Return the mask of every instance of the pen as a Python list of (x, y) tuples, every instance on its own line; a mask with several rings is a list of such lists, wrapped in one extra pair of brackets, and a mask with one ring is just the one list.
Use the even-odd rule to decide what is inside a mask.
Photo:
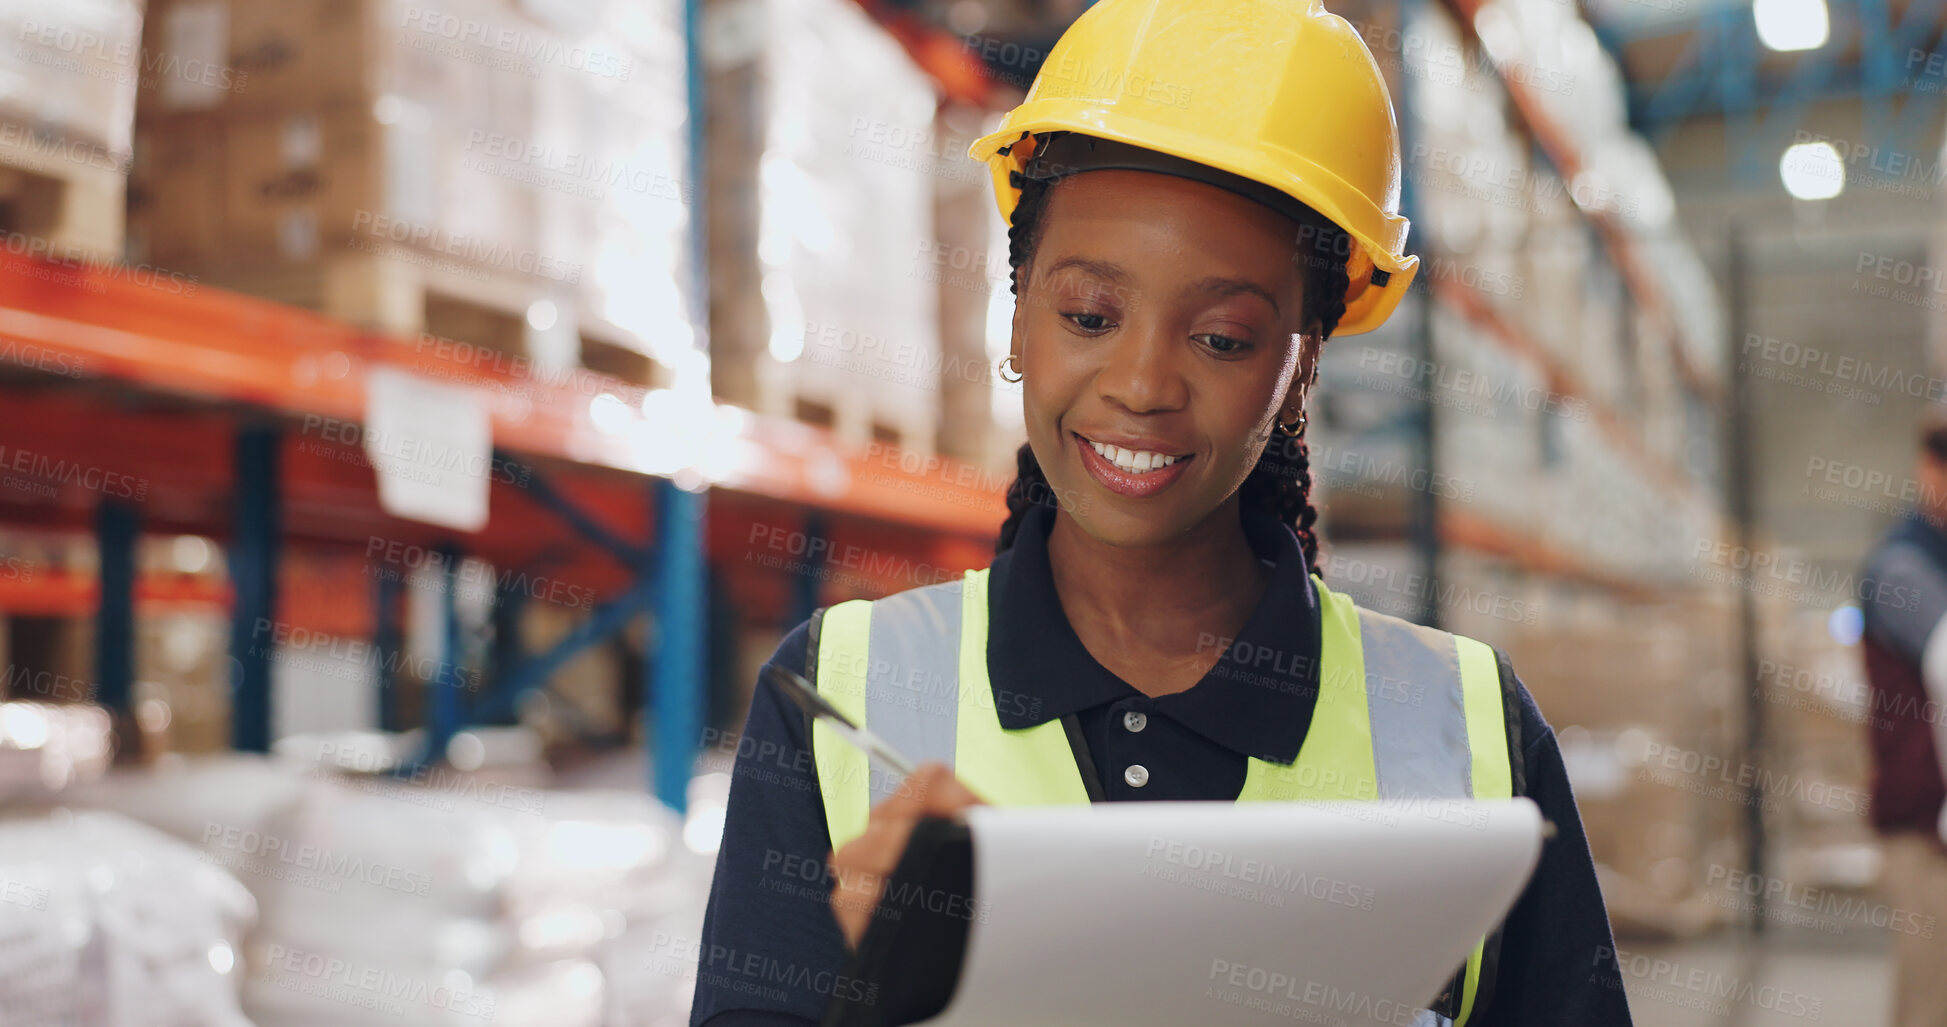
[(772, 664), (764, 667), (764, 676), (785, 695), (814, 718), (823, 721), (840, 737), (875, 757), (902, 776), (910, 777), (917, 771), (914, 764), (862, 726), (857, 724), (818, 694), (814, 686), (799, 674)]

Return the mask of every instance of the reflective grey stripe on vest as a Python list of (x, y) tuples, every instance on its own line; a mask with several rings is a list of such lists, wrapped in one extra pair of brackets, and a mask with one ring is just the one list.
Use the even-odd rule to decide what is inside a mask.
[[(918, 762), (937, 761), (953, 766), (957, 728), (958, 674), (963, 604), (963, 581), (956, 580), (897, 593), (873, 602), (870, 617), (866, 676), (866, 727), (895, 750)], [(902, 783), (897, 774), (877, 773), (870, 775), (872, 805), (878, 804)]]
[(1472, 798), (1471, 759), (1457, 646), (1453, 635), (1359, 607), (1359, 616), (1377, 786), (1379, 799)]
[[(1456, 642), (1451, 634), (1358, 608), (1378, 794), (1383, 799), (1472, 797), (1471, 759)], [(918, 761), (934, 760), (953, 766), (956, 744), (963, 585), (958, 580), (895, 593), (872, 603), (866, 675), (866, 726), (892, 747)], [(890, 795), (900, 783), (892, 774), (873, 774), (870, 779), (873, 805)]]

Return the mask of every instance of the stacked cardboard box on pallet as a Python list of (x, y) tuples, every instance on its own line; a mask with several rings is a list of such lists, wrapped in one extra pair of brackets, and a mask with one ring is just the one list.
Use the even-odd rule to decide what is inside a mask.
[(131, 244), (148, 260), (195, 272), (207, 280), (402, 334), (429, 331), (562, 365), (574, 364), (581, 341), (646, 352), (687, 349), (694, 337), (684, 299), (688, 252), (683, 242), (693, 192), (686, 170), (684, 64), (676, 3), (552, 5), (533, 0), (155, 0), (148, 18), (147, 53), (191, 55), (226, 68), (217, 88), (143, 91), (139, 114)]
[(0, 226), (8, 253), (29, 253), (60, 261), (111, 262), (122, 258), (125, 196), (131, 149), (130, 132), (138, 80), (181, 69), (151, 68), (143, 62), (140, 41), (143, 18), (140, 0), (66, 0), (58, 4), (10, 5), (0, 11), (0, 29), (9, 44), (0, 61)]
[(1540, 616), (1508, 633), (1505, 649), (1557, 736), (1595, 857), (1605, 869), (1605, 890), (1612, 918), (1621, 932), (1693, 933), (1723, 918), (1699, 893), (1711, 866), (1738, 865), (1738, 823), (1743, 815), (1742, 762), (1735, 746), (1742, 702), (1731, 661), (1732, 609), (1722, 596), (1699, 596), (1620, 606), (1608, 599), (1556, 597), (1537, 604)]
[(771, 332), (757, 378), (759, 411), (829, 426), (844, 442), (932, 453), (939, 427), (943, 375), (981, 374), (989, 365), (943, 360), (939, 324), (943, 290), (985, 291), (993, 258), (986, 249), (941, 244), (934, 233), (934, 201), (941, 183), (985, 177), (964, 155), (970, 136), (951, 144), (935, 133), (935, 88), (899, 44), (858, 5), (841, 0), (766, 0), (766, 130), (760, 162), (758, 255)]

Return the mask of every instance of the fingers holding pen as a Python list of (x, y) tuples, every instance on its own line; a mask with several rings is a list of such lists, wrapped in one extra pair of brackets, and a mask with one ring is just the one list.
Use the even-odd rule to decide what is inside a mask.
[(872, 809), (865, 832), (831, 854), (830, 865), (834, 879), (832, 907), (848, 945), (855, 948), (861, 940), (882, 895), (885, 881), (903, 856), (914, 826), (923, 817), (949, 817), (983, 802), (941, 763), (926, 763), (902, 783), (899, 789)]

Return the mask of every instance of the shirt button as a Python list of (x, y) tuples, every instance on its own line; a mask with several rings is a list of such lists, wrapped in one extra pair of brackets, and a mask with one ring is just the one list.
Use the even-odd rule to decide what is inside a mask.
[(1144, 713), (1131, 711), (1125, 713), (1123, 720), (1124, 726), (1128, 731), (1133, 733), (1142, 731), (1146, 725), (1147, 719)]
[(1149, 778), (1149, 773), (1146, 768), (1139, 764), (1130, 766), (1125, 770), (1124, 777), (1125, 781), (1132, 787), (1140, 788), (1144, 786)]

